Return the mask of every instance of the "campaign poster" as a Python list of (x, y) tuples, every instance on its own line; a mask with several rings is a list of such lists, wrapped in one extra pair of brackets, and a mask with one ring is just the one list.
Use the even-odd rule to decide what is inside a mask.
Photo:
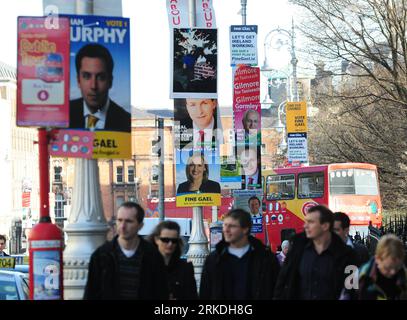
[(262, 184), (261, 161), (261, 146), (257, 146), (241, 147), (238, 146), (236, 155), (238, 167), (240, 171), (241, 178), (242, 180), (241, 189), (255, 190), (256, 189), (262, 189)]
[(234, 77), (233, 105), (234, 115), (234, 124), (236, 132), (236, 146), (245, 145), (257, 146), (261, 144), (261, 115), (260, 92), (260, 72), (259, 68), (245, 66), (241, 66), (235, 70)]
[[(167, 12), (169, 23), (170, 29), (175, 27), (178, 28), (185, 28), (189, 27), (189, 5), (188, 0), (166, 0)], [(195, 0), (195, 5), (196, 11), (195, 13), (196, 23), (195, 27), (212, 28), (216, 28), (216, 20), (215, 13), (212, 0)]]
[(221, 201), (220, 168), (220, 164), (219, 153), (215, 151), (210, 151), (176, 150), (176, 203), (177, 207), (221, 206)]
[(33, 281), (34, 287), (34, 300), (60, 300), (62, 296), (62, 289), (60, 286), (59, 276), (60, 268), (60, 254), (61, 254), (59, 250), (49, 250), (45, 251), (33, 251), (33, 273), (34, 277)]
[(18, 17), (17, 95), (17, 126), (57, 127), (63, 128), (69, 126), (69, 20), (65, 18), (60, 18), (57, 25), (50, 25), (47, 17)]
[(251, 233), (252, 235), (263, 234), (263, 223), (262, 219), (263, 217), (262, 210), (262, 206), (263, 194), (261, 190), (254, 191), (250, 190), (233, 190), (234, 203), (233, 208), (238, 209), (236, 208), (245, 210), (251, 214), (252, 220), (252, 224)]
[(203, 98), (188, 98), (186, 99), (174, 99), (174, 115), (175, 127), (174, 131), (175, 145), (176, 149), (192, 149), (196, 151), (202, 150), (211, 150), (218, 149), (219, 145), (223, 143), (223, 132), (217, 99)]
[(240, 189), (242, 184), (242, 179), (238, 165), (235, 156), (221, 156), (220, 173), (221, 171), (221, 185), (222, 189)]
[[(117, 158), (122, 159), (131, 158), (131, 120), (130, 75), (130, 23), (129, 18), (93, 16), (70, 15), (71, 35), (70, 44), (70, 115), (69, 130), (65, 130), (57, 136), (50, 149), (51, 155), (60, 156), (88, 158), (89, 154), (87, 146), (76, 144), (77, 137), (85, 132), (87, 137), (92, 140), (92, 158)], [(70, 138), (71, 148), (67, 144), (66, 138)], [(87, 138), (83, 142), (87, 144)], [(71, 145), (75, 142), (76, 146)], [(83, 152), (79, 152), (82, 148)]]
[(305, 133), (308, 131), (307, 120), (307, 106), (305, 101), (300, 102), (287, 102), (286, 107), (286, 113), (287, 133)]
[(230, 27), (230, 44), (231, 62), (231, 66), (242, 65), (256, 66), (258, 64), (257, 43), (257, 33), (258, 27), (255, 25), (248, 26), (240, 25), (235, 25)]
[(288, 133), (287, 141), (288, 151), (288, 161), (291, 163), (295, 162), (306, 163), (308, 162), (307, 133)]
[(171, 65), (170, 98), (217, 98), (217, 29), (195, 28), (173, 28), (171, 35), (171, 58), (170, 56)]

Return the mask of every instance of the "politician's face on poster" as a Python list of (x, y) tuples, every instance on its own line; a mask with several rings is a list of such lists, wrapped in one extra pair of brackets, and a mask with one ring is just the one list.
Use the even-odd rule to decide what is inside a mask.
[(198, 152), (191, 150), (176, 150), (176, 184), (177, 206), (196, 206), (219, 205), (220, 199), (221, 188), (219, 183), (220, 179), (220, 159), (216, 152)]
[(204, 148), (206, 149), (215, 148), (217, 144), (223, 140), (223, 133), (220, 125), (221, 123), (218, 108), (218, 104), (217, 99), (203, 98), (188, 98), (186, 99), (174, 99), (175, 132), (176, 146), (182, 148), (199, 149)]

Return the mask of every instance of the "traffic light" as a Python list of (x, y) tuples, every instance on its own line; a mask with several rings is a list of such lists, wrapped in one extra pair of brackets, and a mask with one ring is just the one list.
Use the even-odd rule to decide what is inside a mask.
[(155, 156), (160, 157), (161, 155), (161, 145), (160, 140), (161, 142), (161, 137), (159, 136), (156, 140), (152, 140), (152, 155)]

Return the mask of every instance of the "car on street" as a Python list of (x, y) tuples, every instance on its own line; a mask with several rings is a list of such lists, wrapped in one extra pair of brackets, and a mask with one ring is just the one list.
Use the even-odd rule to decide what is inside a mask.
[(0, 270), (0, 300), (28, 300), (29, 298), (28, 274), (16, 271), (4, 270)]

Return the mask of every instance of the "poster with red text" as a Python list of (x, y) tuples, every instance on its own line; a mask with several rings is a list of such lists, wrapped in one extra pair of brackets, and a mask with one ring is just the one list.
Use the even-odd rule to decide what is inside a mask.
[(58, 25), (47, 25), (47, 17), (18, 17), (18, 47), (17, 70), (17, 126), (57, 127), (64, 128), (69, 126), (69, 74), (70, 26), (68, 18), (59, 18)]

